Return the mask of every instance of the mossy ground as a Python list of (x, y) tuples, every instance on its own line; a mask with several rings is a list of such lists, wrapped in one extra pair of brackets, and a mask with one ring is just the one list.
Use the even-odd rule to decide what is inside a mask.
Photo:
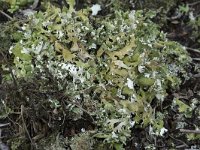
[[(3, 30), (0, 31), (0, 62), (1, 66), (0, 75), (5, 77), (9, 74), (12, 82), (2, 82), (0, 86), (0, 95), (1, 99), (0, 112), (0, 128), (2, 132), (0, 139), (12, 149), (29, 149), (33, 148), (44, 149), (68, 149), (70, 146), (73, 150), (80, 149), (89, 149), (93, 147), (100, 149), (105, 149), (110, 146), (102, 145), (101, 139), (94, 139), (89, 136), (97, 127), (94, 122), (92, 114), (89, 114), (88, 111), (92, 112), (95, 109), (94, 104), (89, 101), (86, 106), (72, 103), (76, 108), (80, 108), (82, 110), (70, 108), (74, 111), (81, 111), (81, 117), (75, 115), (78, 119), (73, 121), (72, 116), (74, 114), (67, 109), (68, 105), (63, 99), (69, 99), (64, 92), (59, 90), (53, 82), (53, 77), (49, 74), (47, 83), (52, 82), (46, 89), (40, 89), (43, 85), (47, 85), (41, 79), (39, 75), (36, 79), (42, 83), (36, 84), (30, 80), (22, 79), (15, 81), (11, 70), (4, 71), (5, 66), (12, 68), (14, 58), (9, 52), (10, 46), (19, 38), (12, 35), (19, 27), (17, 21), (21, 25), (25, 24), (24, 18), (20, 18), (19, 14), (14, 14), (19, 17), (16, 21), (10, 22), (8, 18), (1, 14), (1, 25)], [(137, 2), (135, 6), (127, 2), (122, 3), (118, 1), (120, 3), (113, 4), (115, 8), (130, 9), (136, 8), (137, 9), (152, 9), (156, 10), (161, 9), (161, 13), (153, 19), (168, 35), (171, 40), (175, 40), (185, 46), (189, 47), (188, 51), (194, 59), (189, 66), (187, 71), (190, 75), (190, 79), (184, 83), (176, 90), (167, 89), (167, 96), (164, 101), (159, 107), (155, 107), (157, 112), (165, 113), (163, 120), (164, 125), (169, 131), (162, 137), (151, 136), (147, 134), (149, 131), (149, 127), (143, 128), (139, 126), (131, 129), (131, 138), (127, 139), (125, 149), (150, 149), (168, 149), (172, 148), (179, 149), (195, 147), (200, 149), (199, 134), (181, 132), (177, 129), (177, 125), (184, 126), (185, 129), (194, 130), (200, 126), (199, 122), (200, 109), (199, 111), (200, 88), (199, 84), (200, 78), (199, 61), (200, 53), (191, 49), (198, 49), (200, 45), (198, 33), (199, 26), (190, 25), (187, 12), (182, 14), (178, 19), (174, 18), (179, 7), (188, 3), (183, 1), (182, 3), (174, 1), (160, 4), (156, 7), (149, 5), (148, 2)], [(61, 107), (57, 105), (57, 101), (54, 101), (53, 106), (43, 100), (48, 98), (47, 93), (52, 98), (59, 100)], [(106, 15), (112, 14), (114, 11), (111, 6), (103, 10), (105, 11), (100, 12), (100, 17)], [(89, 5), (95, 2), (88, 1), (84, 3), (76, 3), (77, 10)], [(181, 110), (176, 106), (172, 108), (174, 98), (179, 99), (179, 107), (186, 110)], [(194, 13), (198, 13), (199, 4), (195, 4), (190, 6)], [(108, 1), (96, 1), (106, 7)], [(151, 106), (158, 104), (153, 100)], [(1, 127), (4, 123), (11, 123), (8, 125)], [(31, 97), (31, 101), (27, 101), (27, 97)], [(180, 78), (185, 77), (181, 73)], [(192, 110), (189, 108), (195, 106)], [(59, 7), (58, 3), (54, 4)], [(163, 6), (164, 10), (159, 7)], [(5, 8), (5, 12), (9, 13)]]

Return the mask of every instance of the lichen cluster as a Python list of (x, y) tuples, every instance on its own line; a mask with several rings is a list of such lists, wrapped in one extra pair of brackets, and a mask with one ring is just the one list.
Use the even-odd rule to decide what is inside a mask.
[[(10, 53), (14, 55), (14, 74), (19, 78), (35, 81), (40, 87), (40, 91), (49, 90), (47, 83), (57, 87), (60, 91), (64, 91), (65, 94), (69, 99), (64, 100), (82, 105), (85, 111), (93, 117), (96, 127), (95, 132), (92, 134), (93, 138), (99, 138), (117, 149), (121, 149), (131, 134), (131, 128), (149, 127), (149, 134), (161, 136), (168, 130), (164, 128), (164, 114), (154, 109), (161, 106), (167, 94), (166, 90), (177, 88), (181, 82), (180, 75), (187, 77), (185, 69), (190, 61), (190, 58), (184, 48), (176, 42), (169, 41), (159, 27), (150, 20), (155, 14), (150, 11), (144, 15), (142, 11), (130, 11), (124, 12), (117, 9), (112, 15), (102, 16), (93, 16), (88, 8), (77, 11), (73, 9), (74, 3), (69, 1), (70, 8), (61, 10), (49, 4), (47, 12), (38, 12), (30, 15), (27, 24), (24, 24), (18, 32), (20, 36), (19, 40), (10, 49)], [(83, 114), (83, 110), (76, 106), (68, 105), (67, 109), (74, 113), (73, 118), (75, 120)], [(55, 106), (55, 108), (59, 108), (61, 104), (56, 100), (50, 100)]]

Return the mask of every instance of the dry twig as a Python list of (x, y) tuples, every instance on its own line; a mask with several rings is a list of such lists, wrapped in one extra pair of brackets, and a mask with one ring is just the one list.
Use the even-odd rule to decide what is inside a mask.
[(180, 132), (185, 133), (189, 133), (200, 134), (200, 130), (194, 130), (184, 129), (180, 129)]
[(21, 105), (21, 116), (24, 129), (27, 134), (32, 146), (34, 147), (35, 145), (30, 135), (25, 122), (24, 117), (24, 107), (25, 106)]
[(0, 124), (0, 128), (3, 127), (10, 125), (10, 123), (6, 123), (4, 124)]
[(187, 5), (192, 6), (199, 4), (200, 4), (200, 1), (195, 1), (197, 2), (190, 3)]
[(185, 47), (186, 49), (192, 52), (199, 53), (200, 55), (200, 50), (188, 47)]
[(184, 147), (189, 147), (186, 143), (181, 140), (177, 139), (170, 135), (169, 136), (169, 137), (181, 143), (183, 143), (181, 144), (186, 146)]
[(13, 20), (13, 18), (9, 15), (1, 10), (0, 9), (0, 13), (5, 16), (10, 20)]
[(30, 7), (33, 9), (34, 9), (38, 6), (39, 0), (34, 0), (34, 2), (32, 6)]
[(195, 61), (200, 61), (200, 58), (191, 58)]

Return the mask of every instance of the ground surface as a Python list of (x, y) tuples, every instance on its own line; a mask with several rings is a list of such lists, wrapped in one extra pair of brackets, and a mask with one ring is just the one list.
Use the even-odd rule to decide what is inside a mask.
[[(193, 32), (194, 29), (189, 24), (188, 14), (183, 14), (177, 17), (176, 10), (181, 5), (177, 3), (170, 8), (166, 14), (166, 19), (164, 23), (160, 22), (159, 17), (154, 20), (159, 24), (161, 24), (162, 28), (167, 34), (169, 39), (177, 41), (186, 47), (192, 58), (194, 58), (188, 70), (191, 74), (191, 78), (180, 86), (181, 87), (175, 91), (168, 91), (168, 95), (162, 106), (168, 113), (164, 120), (165, 126), (167, 127), (168, 131), (167, 135), (162, 138), (157, 139), (153, 139), (147, 135), (146, 136), (147, 129), (132, 129), (132, 136), (127, 143), (126, 148), (127, 150), (136, 149), (144, 149), (144, 143), (152, 143), (156, 145), (156, 149), (170, 149), (172, 143), (174, 143), (174, 147), (177, 149), (193, 148), (200, 149), (200, 140), (195, 138), (190, 140), (186, 137), (186, 132), (193, 132), (196, 126), (200, 127), (200, 119), (199, 115), (200, 107), (200, 66), (200, 50), (198, 51), (200, 47), (200, 42), (198, 42), (200, 35), (199, 27), (196, 28), (197, 35), (195, 38)], [(7, 103), (15, 108), (15, 114), (10, 115), (0, 119), (0, 144), (0, 149), (5, 150), (9, 144), (10, 139), (17, 139), (15, 144), (19, 143), (18, 149), (30, 149), (33, 145), (34, 141), (38, 141), (48, 138), (51, 134), (48, 133), (55, 133), (59, 132), (63, 138), (69, 138), (80, 132), (83, 127), (87, 130), (92, 130), (95, 128), (89, 115), (85, 113), (83, 118), (75, 121), (66, 119), (63, 123), (58, 118), (63, 116), (61, 114), (57, 115), (50, 114), (49, 110), (43, 107), (45, 104), (23, 101), (23, 95), (20, 95), (19, 91), (15, 91), (16, 85), (14, 84), (0, 84), (0, 97), (4, 97)], [(184, 102), (190, 104), (192, 100), (196, 99), (198, 104), (196, 108), (191, 113), (193, 114), (189, 117), (185, 116), (179, 114), (178, 110), (176, 111), (170, 109), (170, 105), (172, 105), (172, 101), (175, 96)], [(23, 88), (28, 92), (24, 95), (32, 94), (35, 98), (41, 99), (45, 98), (45, 94), (37, 93), (37, 87), (24, 82)], [(195, 0), (191, 6), (194, 14), (200, 15), (200, 3), (195, 3)], [(181, 131), (176, 129), (176, 124), (181, 122), (186, 124), (188, 131)], [(0, 23), (4, 24), (8, 23), (9, 19), (8, 17), (1, 13), (0, 16)], [(48, 93), (58, 98), (59, 96), (62, 101), (62, 94), (60, 97), (60, 93), (56, 93), (56, 89), (53, 89)], [(19, 125), (26, 130), (27, 134), (25, 138), (21, 136)], [(4, 57), (9, 57), (11, 56), (0, 55), (0, 63), (3, 63)], [(77, 5), (78, 10), (82, 7), (80, 1)], [(187, 4), (189, 2), (183, 0), (181, 4)], [(20, 13), (16, 14), (23, 22), (24, 18), (20, 18)], [(5, 48), (12, 43), (4, 43)], [(51, 115), (53, 122), (50, 121), (48, 115)], [(51, 122), (51, 129), (46, 125)], [(24, 110), (23, 105), (29, 106)], [(110, 12), (102, 12), (103, 15)], [(21, 99), (15, 97), (17, 94)], [(12, 15), (5, 10), (11, 17)], [(38, 134), (32, 135), (33, 132)], [(2, 48), (4, 44), (0, 44)], [(37, 123), (33, 121), (37, 119)], [(138, 8), (141, 7), (138, 3)], [(195, 136), (199, 134), (198, 132)]]

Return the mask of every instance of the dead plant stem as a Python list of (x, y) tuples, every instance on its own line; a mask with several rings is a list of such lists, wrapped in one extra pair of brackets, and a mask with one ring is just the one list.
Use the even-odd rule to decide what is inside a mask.
[(9, 15), (1, 10), (0, 9), (0, 13), (7, 17), (9, 20), (13, 20), (13, 18)]
[(194, 130), (184, 129), (180, 129), (180, 132), (185, 133), (189, 133), (200, 134), (200, 130)]

